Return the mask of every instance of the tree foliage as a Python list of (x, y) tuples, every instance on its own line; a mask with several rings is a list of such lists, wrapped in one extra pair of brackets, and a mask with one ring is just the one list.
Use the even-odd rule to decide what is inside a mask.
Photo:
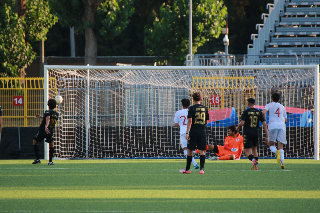
[[(189, 49), (189, 0), (174, 0), (171, 5), (165, 3), (161, 6), (160, 15), (153, 23), (153, 27), (147, 30), (147, 36), (146, 40), (148, 47), (148, 53), (152, 55), (166, 57), (169, 62), (176, 65), (183, 65), (184, 61)], [(193, 2), (192, 7), (193, 21), (192, 19), (193, 53), (209, 39), (213, 37), (217, 37), (221, 34), (222, 28), (226, 24), (225, 19), (227, 13), (227, 9), (224, 5), (222, 0), (198, 0)]]
[(1, 64), (0, 71), (1, 76), (13, 76), (11, 77), (19, 76), (20, 71), (30, 65), (35, 58), (36, 53), (32, 49), (30, 42), (39, 41), (43, 39), (45, 40), (48, 29), (58, 20), (50, 12), (49, 7), (47, 2), (43, 0), (30, 0), (26, 2), (26, 6), (25, 15), (20, 16), (13, 10), (15, 2), (14, 0), (3, 0), (0, 4), (0, 60)]
[(119, 35), (127, 26), (134, 11), (133, 4), (134, 0), (84, 0), (80, 1), (76, 0), (64, 1), (54, 0), (50, 0), (50, 4), (57, 15), (61, 24), (70, 27), (74, 26), (79, 33), (85, 33), (86, 40), (85, 49), (86, 63), (95, 64), (97, 55), (97, 37), (103, 37), (105, 41), (113, 38)]

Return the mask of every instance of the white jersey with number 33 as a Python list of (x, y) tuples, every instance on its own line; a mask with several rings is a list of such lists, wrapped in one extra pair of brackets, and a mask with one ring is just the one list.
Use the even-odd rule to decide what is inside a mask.
[(177, 111), (175, 114), (174, 121), (175, 123), (179, 123), (180, 129), (180, 135), (185, 134), (186, 134), (188, 119), (187, 120), (188, 113), (188, 109), (184, 109)]
[(268, 129), (281, 129), (286, 130), (286, 127), (285, 120), (287, 117), (286, 111), (283, 105), (282, 105), (279, 103), (273, 102), (266, 105), (265, 108), (269, 113), (269, 118)]

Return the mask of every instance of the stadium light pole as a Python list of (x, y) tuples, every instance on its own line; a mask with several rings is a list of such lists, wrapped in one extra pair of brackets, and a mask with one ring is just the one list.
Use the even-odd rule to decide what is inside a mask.
[(192, 0), (189, 0), (189, 54), (191, 57), (192, 53)]

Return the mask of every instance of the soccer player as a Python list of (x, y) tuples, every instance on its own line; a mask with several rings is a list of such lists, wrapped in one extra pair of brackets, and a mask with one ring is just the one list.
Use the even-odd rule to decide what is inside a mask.
[(188, 121), (186, 133), (186, 139), (189, 140), (187, 145), (188, 153), (186, 167), (187, 168), (179, 170), (181, 174), (182, 173), (191, 174), (190, 167), (192, 161), (192, 157), (193, 151), (197, 148), (199, 149), (200, 157), (200, 169), (199, 174), (204, 174), (205, 155), (206, 145), (206, 125), (208, 121), (209, 117), (208, 108), (200, 104), (201, 96), (200, 92), (194, 92), (193, 97), (194, 105), (188, 108)]
[[(266, 105), (263, 111), (264, 118), (266, 118), (266, 114), (268, 111), (269, 115), (269, 122), (268, 126), (269, 134), (269, 147), (272, 152), (276, 154), (277, 158), (277, 162), (280, 163), (280, 167), (281, 169), (285, 169), (284, 162), (284, 155), (283, 144), (287, 144), (286, 137), (286, 130), (287, 116), (286, 111), (283, 105), (279, 103), (280, 99), (280, 94), (278, 93), (273, 93), (271, 97), (272, 98), (272, 102)], [(275, 146), (275, 142), (277, 142), (278, 140), (278, 151)]]
[(238, 125), (237, 130), (239, 130), (243, 125), (244, 127), (244, 150), (245, 154), (252, 163), (252, 165), (251, 169), (254, 170), (258, 170), (258, 152), (257, 152), (259, 129), (259, 121), (261, 121), (266, 135), (265, 142), (268, 143), (268, 131), (266, 122), (261, 110), (254, 108), (255, 103), (255, 99), (249, 97), (248, 102), (248, 109), (244, 110), (242, 114), (240, 123)]
[[(190, 100), (188, 99), (182, 99), (181, 101), (182, 105), (182, 109), (176, 112), (174, 117), (175, 127), (179, 127), (180, 125), (180, 143), (181, 147), (183, 150), (186, 157), (187, 157), (188, 150), (187, 149), (187, 143), (186, 134), (188, 119), (187, 120), (188, 112), (188, 108), (190, 105)], [(194, 165), (193, 169), (199, 169), (199, 165), (197, 163), (194, 159), (194, 157), (192, 157), (192, 164)]]
[(240, 159), (244, 145), (244, 138), (238, 133), (237, 132), (237, 127), (234, 125), (228, 127), (228, 135), (224, 140), (224, 144), (223, 146), (219, 145), (207, 145), (207, 150), (213, 150), (216, 154), (217, 156), (208, 159), (211, 160), (229, 160)]
[(54, 110), (56, 107), (56, 103), (55, 99), (49, 99), (47, 105), (49, 106), (49, 110), (45, 111), (43, 116), (39, 115), (35, 116), (38, 117), (43, 118), (42, 122), (39, 128), (39, 130), (33, 141), (33, 145), (36, 158), (32, 164), (36, 164), (41, 163), (40, 159), (39, 158), (39, 154), (38, 143), (43, 141), (43, 139), (46, 139), (46, 142), (49, 143), (49, 161), (48, 165), (55, 165), (52, 161), (52, 159), (54, 151), (53, 130), (53, 129), (57, 122), (58, 118), (58, 113)]

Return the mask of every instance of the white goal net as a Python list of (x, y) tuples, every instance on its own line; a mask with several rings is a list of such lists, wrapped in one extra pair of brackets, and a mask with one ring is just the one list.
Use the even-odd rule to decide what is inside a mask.
[[(288, 143), (285, 148), (285, 158), (312, 158), (319, 159), (319, 103), (318, 93), (319, 87), (319, 70), (318, 65), (307, 65), (287, 66), (283, 65), (261, 66), (182, 67), (130, 66), (45, 66), (45, 102), (59, 94), (63, 97), (64, 101), (57, 107), (60, 117), (55, 129), (55, 157), (66, 158), (158, 158), (184, 157), (179, 144), (179, 129), (174, 126), (174, 113), (181, 108), (181, 99), (186, 98), (191, 99), (192, 92), (201, 91), (203, 98), (202, 103), (208, 107), (210, 116), (207, 128), (207, 143), (222, 145), (224, 138), (227, 134), (227, 127), (231, 125), (237, 125), (241, 116), (241, 112), (247, 107), (247, 98), (256, 98), (256, 107), (262, 109), (267, 103), (271, 102), (271, 94), (276, 91), (281, 94), (281, 102), (286, 108), (288, 114), (287, 133), (287, 139)], [(261, 127), (259, 151), (260, 157), (274, 157), (266, 145), (261, 142), (264, 137)], [(209, 151), (206, 155), (213, 155)]]

